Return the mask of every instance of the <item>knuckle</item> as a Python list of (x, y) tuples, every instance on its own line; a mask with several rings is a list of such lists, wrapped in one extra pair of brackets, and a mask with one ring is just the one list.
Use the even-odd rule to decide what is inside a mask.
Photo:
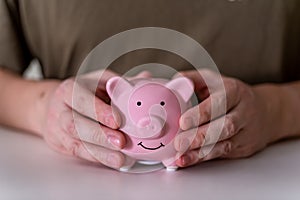
[(106, 136), (100, 131), (99, 132), (99, 128), (95, 128), (91, 130), (91, 139), (93, 143), (102, 145), (105, 144), (106, 140)]
[(194, 149), (196, 148), (200, 148), (198, 147), (202, 146), (205, 141), (205, 137), (203, 132), (202, 131), (198, 131), (197, 135), (193, 135), (191, 134), (192, 144), (191, 142), (190, 148)]
[(212, 118), (218, 117), (220, 115), (225, 114), (226, 110), (226, 94), (224, 93), (219, 93), (214, 95), (213, 95), (211, 99), (211, 106), (209, 108), (211, 111)]
[(56, 96), (65, 99), (63, 100), (68, 100), (66, 99), (66, 95), (73, 91), (74, 81), (74, 80), (70, 78), (71, 79), (68, 79), (62, 82), (57, 88), (54, 93), (55, 95)]
[(227, 89), (230, 90), (235, 93), (236, 92), (239, 90), (239, 81), (237, 79), (233, 78), (229, 78), (225, 81), (227, 82), (226, 86), (227, 84)]
[(201, 120), (199, 121), (204, 122), (205, 122), (209, 120), (210, 119), (209, 112), (208, 110), (203, 110)]
[(232, 152), (232, 145), (233, 147), (232, 142), (228, 141), (223, 143), (224, 147), (223, 155), (221, 156), (226, 156)]
[(74, 156), (78, 156), (79, 154), (79, 146), (80, 146), (79, 142), (75, 141), (71, 142), (67, 147), (67, 150), (70, 154)]
[(203, 145), (200, 143), (205, 143), (210, 141), (208, 141), (209, 139), (208, 134), (205, 133), (205, 130), (200, 130), (200, 128), (198, 128), (198, 133), (196, 138), (198, 138), (198, 141), (199, 145)]
[(193, 121), (194, 119), (197, 123), (198, 122), (200, 121), (200, 117), (202, 117), (202, 111), (205, 109), (202, 109), (202, 105), (200, 103), (199, 105), (188, 111), (184, 114), (185, 117), (189, 117), (188, 116), (193, 118)]
[(60, 113), (59, 117), (59, 121), (60, 121), (62, 125), (61, 125), (63, 130), (68, 134), (74, 137), (78, 136), (77, 135), (76, 127), (75, 125), (75, 121), (71, 113), (70, 113), (66, 111), (61, 113)]
[(70, 119), (72, 120), (66, 125), (66, 129), (67, 133), (68, 133), (73, 136), (76, 137), (77, 137), (77, 133), (76, 128), (74, 121), (74, 119)]
[(198, 142), (199, 146), (201, 145), (205, 145), (203, 144), (207, 141), (205, 140), (209, 140), (209, 139), (208, 135), (207, 138), (205, 134), (203, 131), (200, 131), (198, 138)]
[(68, 78), (70, 79), (67, 79), (61, 83), (61, 87), (65, 89), (68, 89), (73, 88), (75, 82), (73, 78)]
[(219, 115), (227, 113), (226, 112), (226, 106), (227, 102), (226, 104), (227, 98), (226, 93), (220, 93), (220, 96), (218, 96), (217, 101), (217, 107), (216, 105), (217, 111), (215, 112)]
[[(210, 109), (209, 111), (210, 107), (211, 106), (205, 106), (204, 109), (200, 110), (202, 111), (200, 116), (200, 120), (198, 121), (205, 122), (207, 121), (210, 120)], [(195, 118), (195, 115), (194, 116)]]
[(236, 99), (240, 99), (241, 87), (240, 81), (234, 78), (231, 78), (227, 80), (227, 85), (226, 92), (230, 94), (231, 95), (236, 95)]
[(236, 133), (237, 130), (235, 120), (234, 121), (233, 117), (227, 117), (226, 122), (227, 120), (225, 130), (225, 137), (228, 138), (232, 136)]
[(88, 102), (86, 102), (86, 97), (81, 94), (78, 92), (76, 93), (79, 93), (73, 96), (72, 97), (72, 107), (76, 108), (77, 112), (82, 113), (80, 114), (85, 114), (86, 112), (86, 106)]
[(226, 144), (226, 152), (228, 153), (232, 151), (232, 148), (233, 146), (231, 141), (228, 141)]
[(79, 98), (75, 100), (74, 98), (73, 101), (73, 105), (79, 113), (84, 114), (82, 115), (86, 114), (85, 110), (84, 101), (83, 97), (79, 97)]

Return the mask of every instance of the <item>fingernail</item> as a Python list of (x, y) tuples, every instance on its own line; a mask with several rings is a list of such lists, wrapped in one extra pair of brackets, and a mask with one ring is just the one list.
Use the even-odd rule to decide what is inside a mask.
[(187, 118), (183, 118), (182, 123), (181, 122), (180, 126), (182, 130), (186, 130), (192, 128), (194, 126), (193, 119), (190, 117), (185, 117)]
[(150, 74), (152, 73), (146, 70), (145, 70), (138, 74), (139, 77), (146, 78), (150, 78), (152, 74)]
[(172, 78), (174, 79), (179, 77), (183, 77), (184, 75), (184, 73), (183, 72), (179, 72), (175, 74)]
[(186, 166), (190, 164), (191, 162), (191, 158), (187, 155), (183, 155), (181, 158), (181, 160), (182, 166)]
[(110, 166), (114, 168), (120, 168), (121, 166), (121, 161), (118, 155), (117, 157), (115, 154), (109, 154), (107, 158), (107, 162), (109, 165)]
[(120, 139), (114, 136), (108, 136), (108, 140), (111, 144), (119, 149), (123, 148), (122, 147)]
[(125, 160), (122, 166), (119, 170), (125, 172), (127, 171), (135, 164), (136, 160), (130, 157), (126, 156), (125, 155)]

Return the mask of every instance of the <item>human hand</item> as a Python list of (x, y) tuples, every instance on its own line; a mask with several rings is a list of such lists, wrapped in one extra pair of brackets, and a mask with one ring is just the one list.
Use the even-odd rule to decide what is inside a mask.
[[(83, 75), (76, 79), (70, 78), (58, 84), (56, 88), (49, 96), (49, 103), (46, 116), (47, 120), (43, 134), (45, 141), (53, 148), (59, 152), (74, 156), (94, 162), (99, 162), (109, 167), (118, 169), (125, 165), (128, 159), (119, 151), (126, 145), (126, 140), (124, 136), (120, 131), (116, 130), (119, 126), (121, 122), (118, 113), (113, 113), (111, 106), (108, 104), (110, 100), (106, 92), (105, 86), (107, 81), (112, 77), (119, 75), (110, 71), (98, 71)], [(142, 73), (137, 76), (142, 77), (149, 76), (147, 73)]]
[[(237, 158), (248, 157), (262, 149), (272, 142), (276, 140), (275, 129), (274, 123), (276, 123), (272, 109), (268, 105), (269, 100), (266, 93), (262, 90), (256, 89), (236, 79), (223, 76), (220, 78), (223, 81), (225, 90), (219, 85), (215, 85), (212, 83), (220, 77), (216, 73), (208, 70), (201, 70), (199, 71), (191, 71), (181, 72), (180, 74), (191, 79), (195, 85), (195, 94), (202, 100), (200, 104), (186, 111), (181, 117), (180, 122), (180, 126), (183, 131), (175, 139), (174, 143), (176, 150), (182, 154), (176, 162), (177, 166), (184, 167), (189, 166), (201, 162), (217, 158)], [(219, 134), (213, 131), (208, 131), (210, 126), (210, 130), (216, 130), (221, 127)], [(216, 112), (212, 115), (212, 104)], [(204, 76), (206, 81), (208, 80), (210, 87), (204, 81)], [(222, 109), (222, 105), (225, 105), (224, 109)]]

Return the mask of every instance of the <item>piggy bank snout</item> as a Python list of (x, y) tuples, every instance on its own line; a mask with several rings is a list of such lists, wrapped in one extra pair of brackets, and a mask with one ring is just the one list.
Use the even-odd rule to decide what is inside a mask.
[(135, 136), (139, 138), (150, 139), (159, 137), (163, 135), (164, 133), (164, 129), (166, 121), (166, 114), (165, 110), (157, 106), (153, 106), (149, 111), (149, 115), (145, 116), (138, 120), (136, 128), (136, 134)]
[(147, 117), (140, 119), (137, 125), (136, 136), (136, 137), (146, 139), (156, 138), (161, 136), (163, 133), (164, 126), (165, 122), (165, 120), (159, 117), (153, 116), (151, 118)]

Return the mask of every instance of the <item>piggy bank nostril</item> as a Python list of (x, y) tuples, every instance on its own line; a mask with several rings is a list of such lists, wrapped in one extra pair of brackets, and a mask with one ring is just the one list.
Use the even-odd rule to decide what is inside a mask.
[(164, 125), (164, 121), (158, 117), (152, 117), (148, 118), (148, 117), (146, 118), (142, 118), (142, 119), (138, 121), (136, 129), (137, 130), (136, 134), (137, 134), (136, 136), (140, 138), (149, 138), (158, 137), (162, 134), (163, 134)]
[(140, 120), (138, 124), (139, 126), (144, 128), (148, 126), (149, 126), (149, 125), (151, 121), (150, 119), (144, 119)]
[(151, 125), (148, 127), (150, 131), (155, 131), (160, 128), (158, 128), (158, 127), (154, 125)]

